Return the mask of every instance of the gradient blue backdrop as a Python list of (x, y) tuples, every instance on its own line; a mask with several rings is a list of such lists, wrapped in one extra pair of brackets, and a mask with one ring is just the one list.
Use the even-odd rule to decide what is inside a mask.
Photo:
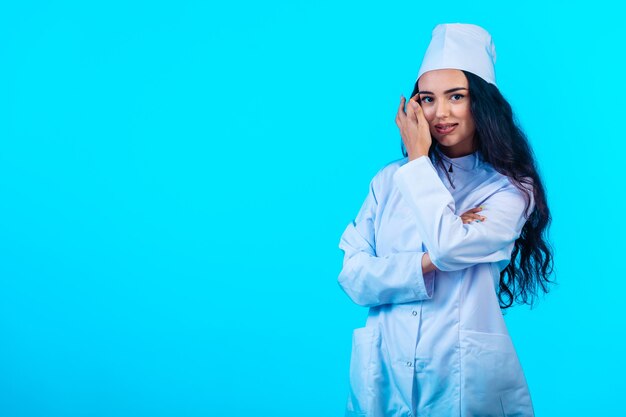
[(196, 1), (2, 2), (0, 14), (0, 417), (51, 416), (342, 416), (347, 394), (351, 330), (363, 325), (367, 310), (352, 304), (335, 282), (342, 260), (338, 238), (365, 198), (369, 180), (382, 165), (400, 157), (400, 139), (394, 120), (400, 94), (409, 95), (433, 26), (445, 22), (472, 22), (489, 29), (497, 45), (497, 80), (530, 138), (548, 189), (559, 286), (533, 309), (518, 307), (505, 316), (530, 386), (538, 416), (623, 416), (626, 361), (623, 354), (624, 320), (624, 171), (623, 22), (607, 0), (558, 7), (547, 2), (349, 2), (293, 1), (220, 3)]

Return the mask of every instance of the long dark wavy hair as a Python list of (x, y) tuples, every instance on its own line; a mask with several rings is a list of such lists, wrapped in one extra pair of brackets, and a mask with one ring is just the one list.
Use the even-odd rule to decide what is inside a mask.
[[(529, 190), (523, 185), (532, 185), (535, 206), (515, 243), (510, 263), (500, 274), (498, 296), (501, 309), (506, 309), (517, 303), (533, 305), (539, 292), (548, 293), (548, 284), (556, 282), (549, 279), (553, 271), (553, 258), (552, 249), (547, 239), (548, 228), (551, 222), (551, 215), (547, 203), (545, 190), (537, 168), (534, 155), (526, 137), (514, 116), (510, 105), (495, 85), (487, 82), (471, 72), (463, 71), (468, 81), (470, 95), (471, 111), (476, 128), (475, 139), (475, 150), (479, 151), (484, 161), (492, 165), (496, 171), (507, 176), (516, 187), (526, 195), (526, 201), (530, 201)], [(429, 157), (433, 159), (437, 142), (434, 137), (429, 152)], [(418, 82), (416, 81), (411, 97), (418, 93)], [(408, 156), (406, 149), (401, 141), (402, 155)]]

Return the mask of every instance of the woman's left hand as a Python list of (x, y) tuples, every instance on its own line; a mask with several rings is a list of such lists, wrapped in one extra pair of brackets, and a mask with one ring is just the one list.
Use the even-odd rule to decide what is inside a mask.
[(481, 215), (477, 214), (476, 213), (483, 210), (483, 206), (478, 206), (480, 207), (473, 208), (460, 215), (463, 224), (473, 223), (471, 222), (477, 221), (481, 222), (486, 220), (486, 217)]
[(428, 154), (432, 141), (428, 123), (423, 113), (423, 110), (417, 101), (417, 94), (408, 101), (406, 114), (404, 110), (405, 104), (405, 99), (402, 95), (395, 121), (400, 131), (401, 136), (409, 157), (409, 161)]

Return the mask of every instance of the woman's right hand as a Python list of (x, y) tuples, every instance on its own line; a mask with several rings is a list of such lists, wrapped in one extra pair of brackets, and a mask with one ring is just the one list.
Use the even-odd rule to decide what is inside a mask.
[[(428, 122), (425, 117), (421, 106), (418, 102), (418, 93), (406, 103), (406, 99), (401, 95), (400, 103), (395, 120), (400, 132), (402, 140), (408, 155), (409, 162), (422, 156), (427, 156), (432, 143), (432, 139)], [(406, 113), (405, 110), (405, 102), (406, 104)]]
[(460, 216), (463, 222), (463, 224), (467, 224), (472, 222), (474, 221), (478, 221), (480, 222), (486, 220), (486, 217), (476, 214), (477, 212), (482, 210), (482, 206), (478, 206), (480, 207), (473, 208), (467, 211)]

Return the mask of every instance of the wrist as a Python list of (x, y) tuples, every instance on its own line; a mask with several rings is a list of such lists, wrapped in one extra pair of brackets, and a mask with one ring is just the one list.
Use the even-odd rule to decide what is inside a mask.
[(428, 156), (428, 153), (420, 152), (415, 152), (417, 153), (412, 153), (408, 155), (410, 161), (417, 159), (423, 156)]

